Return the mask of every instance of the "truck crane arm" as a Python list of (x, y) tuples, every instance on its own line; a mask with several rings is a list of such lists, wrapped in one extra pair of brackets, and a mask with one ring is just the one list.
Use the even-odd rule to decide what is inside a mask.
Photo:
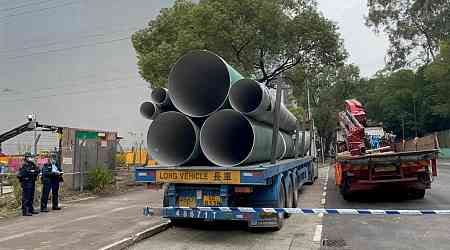
[(1, 145), (4, 142), (17, 136), (26, 132), (35, 130), (37, 128), (41, 128), (46, 131), (58, 131), (58, 133), (62, 133), (62, 127), (55, 126), (51, 125), (41, 124), (37, 122), (34, 120), (29, 120), (28, 122), (8, 131), (4, 133), (0, 134), (0, 153), (2, 152)]
[(366, 114), (364, 109), (360, 102), (356, 100), (346, 100), (345, 102), (346, 110), (338, 113), (339, 123), (343, 130), (345, 139), (346, 146), (351, 155), (361, 155), (365, 154), (366, 147), (365, 146), (365, 141), (364, 126), (362, 125), (366, 123)]

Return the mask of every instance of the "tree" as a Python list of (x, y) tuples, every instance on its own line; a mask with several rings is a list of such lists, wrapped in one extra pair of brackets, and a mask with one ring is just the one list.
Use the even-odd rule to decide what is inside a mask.
[(360, 78), (360, 72), (358, 67), (352, 64), (337, 67), (327, 66), (323, 67), (315, 74), (307, 73), (304, 67), (300, 65), (286, 75), (290, 82), (297, 82), (293, 89), (294, 97), (300, 105), (306, 107), (306, 100), (307, 98), (306, 91), (307, 86), (310, 90), (310, 102), (312, 109), (313, 116), (318, 133), (324, 139), (325, 152), (329, 152), (329, 147), (335, 138), (335, 130), (338, 126), (337, 113), (344, 109), (344, 100), (352, 98), (356, 98), (362, 95), (360, 89), (362, 82)]
[(424, 74), (427, 80), (433, 82), (433, 87), (432, 100), (433, 98), (432, 107), (432, 111), (437, 115), (445, 119), (450, 118), (450, 98), (449, 100), (450, 92), (450, 42), (446, 41), (441, 43), (440, 54), (436, 58), (433, 63), (426, 67)]
[(310, 70), (327, 65), (339, 65), (347, 57), (340, 36), (334, 23), (330, 21), (320, 14), (314, 1), (296, 0), (202, 0), (197, 4), (184, 0), (177, 0), (173, 6), (162, 10), (158, 17), (150, 22), (147, 27), (133, 34), (132, 41), (137, 54), (139, 71), (142, 77), (156, 86), (161, 86), (165, 85), (171, 67), (179, 56), (193, 49), (208, 49), (218, 54), (247, 77), (253, 77), (267, 84), (280, 75), (294, 69), (298, 64)]
[(439, 42), (445, 38), (450, 34), (450, 2), (447, 0), (368, 0), (369, 13), (366, 19), (366, 25), (373, 28), (377, 32), (381, 30), (387, 33), (390, 43), (390, 47), (388, 50), (389, 61), (387, 66), (395, 70), (407, 66), (413, 66), (431, 62), (434, 58), (439, 48)]

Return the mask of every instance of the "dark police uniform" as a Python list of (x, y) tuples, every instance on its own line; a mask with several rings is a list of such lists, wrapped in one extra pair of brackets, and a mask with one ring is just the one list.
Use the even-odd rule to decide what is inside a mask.
[[(56, 210), (60, 209), (58, 205), (59, 189), (59, 183), (63, 181), (61, 173), (56, 173), (52, 172), (52, 163), (48, 163), (43, 166), (42, 171), (42, 175), (43, 187), (41, 199), (41, 212), (48, 212), (47, 206), (49, 193), (52, 192), (52, 209)], [(62, 170), (58, 163), (54, 163), (58, 171), (62, 173)]]
[(35, 183), (40, 172), (38, 167), (31, 161), (25, 160), (17, 175), (21, 184), (22, 190), (22, 211), (23, 215), (28, 216), (38, 213), (34, 211), (33, 205), (35, 190)]

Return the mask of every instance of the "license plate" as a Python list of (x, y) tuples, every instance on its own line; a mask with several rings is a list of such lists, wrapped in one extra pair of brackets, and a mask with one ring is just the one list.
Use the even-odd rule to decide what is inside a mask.
[(208, 195), (204, 195), (203, 198), (204, 207), (205, 206), (220, 206), (221, 202), (221, 197), (219, 196)]
[(178, 206), (183, 207), (192, 207), (190, 208), (196, 207), (196, 198), (192, 196), (180, 196), (179, 198), (178, 196), (177, 202)]
[(177, 209), (175, 213), (176, 218), (177, 217), (186, 218), (203, 219), (208, 220), (215, 220), (216, 218), (217, 212), (215, 211), (209, 211), (191, 210), (181, 209)]
[(398, 169), (394, 166), (389, 166), (385, 167), (377, 167), (375, 168), (375, 172), (392, 172), (397, 170)]

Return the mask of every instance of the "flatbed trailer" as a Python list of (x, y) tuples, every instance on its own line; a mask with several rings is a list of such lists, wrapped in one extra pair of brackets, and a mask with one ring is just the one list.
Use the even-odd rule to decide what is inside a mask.
[(411, 198), (423, 198), (425, 194), (425, 190), (431, 188), (432, 176), (437, 176), (437, 163), (438, 149), (432, 149), (430, 150), (424, 150), (401, 152), (387, 152), (353, 156), (346, 152), (337, 154), (335, 169), (336, 183), (344, 199), (352, 199), (354, 192), (366, 191), (385, 187), (403, 191)]
[(318, 169), (311, 156), (300, 158), (281, 160), (274, 164), (268, 163), (262, 163), (236, 167), (200, 166), (183, 166), (179, 167), (157, 166), (135, 167), (135, 182), (154, 184), (166, 184), (163, 203), (162, 216), (171, 219), (173, 223), (189, 220), (215, 221), (220, 220), (243, 221), (247, 222), (249, 227), (261, 227), (272, 228), (276, 230), (282, 228), (284, 219), (289, 215), (282, 212), (274, 214), (236, 212), (225, 209), (206, 211), (195, 209), (203, 207), (215, 207), (219, 208), (232, 207), (277, 208), (285, 207), (290, 208), (298, 206), (299, 189), (306, 184), (312, 184), (317, 177)]

